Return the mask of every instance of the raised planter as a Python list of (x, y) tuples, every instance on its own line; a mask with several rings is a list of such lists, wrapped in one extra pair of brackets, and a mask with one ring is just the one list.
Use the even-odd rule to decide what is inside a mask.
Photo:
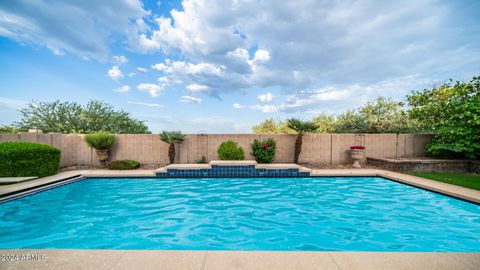
[(394, 159), (374, 157), (367, 157), (367, 164), (383, 168), (389, 170), (403, 172), (476, 172), (480, 172), (480, 162), (476, 161), (464, 160), (438, 159)]
[(477, 174), (480, 174), (480, 161), (476, 160), (478, 161), (471, 161), (470, 168), (470, 172)]

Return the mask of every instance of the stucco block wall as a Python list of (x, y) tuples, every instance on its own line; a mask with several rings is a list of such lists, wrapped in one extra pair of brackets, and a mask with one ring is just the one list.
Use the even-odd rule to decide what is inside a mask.
[(130, 159), (136, 160), (144, 164), (164, 164), (168, 163), (168, 149), (169, 145), (160, 140), (158, 134), (121, 134), (116, 136), (116, 142), (111, 150), (111, 159), (115, 160)]
[[(350, 145), (364, 145), (366, 156), (371, 156), (387, 158), (398, 158), (415, 156), (420, 157), (425, 155), (425, 145), (432, 139), (432, 135), (402, 134), (311, 134), (303, 136), (303, 145), (301, 154), (298, 162), (316, 165), (330, 165), (351, 163), (350, 156)], [(254, 139), (265, 139), (271, 137), (277, 141), (276, 163), (292, 162), (296, 135), (260, 134), (188, 134), (184, 142), (176, 145), (177, 149), (176, 163), (193, 163), (205, 156), (207, 160), (214, 160), (218, 159), (217, 149), (220, 144), (227, 140), (233, 140), (244, 149), (246, 160), (252, 160), (250, 145)], [(0, 142), (13, 141), (24, 141), (41, 143), (51, 145), (62, 150), (61, 166), (99, 166), (95, 151), (83, 141), (83, 134), (65, 134), (51, 133), (47, 134), (27, 133), (17, 133), (15, 134), (0, 134)], [(169, 145), (161, 141), (158, 134), (120, 134), (111, 150), (111, 160), (126, 159), (136, 160), (143, 164), (152, 164), (163, 165), (168, 163), (168, 149)]]

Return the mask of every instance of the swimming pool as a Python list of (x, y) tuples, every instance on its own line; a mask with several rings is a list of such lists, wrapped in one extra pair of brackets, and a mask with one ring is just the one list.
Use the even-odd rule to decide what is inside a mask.
[(184, 179), (132, 178), (128, 179), (102, 178), (87, 179), (0, 204), (0, 248), (117, 249), (219, 250), (342, 251), (480, 251), (480, 206), (378, 177), (319, 177), (315, 178), (242, 178)]

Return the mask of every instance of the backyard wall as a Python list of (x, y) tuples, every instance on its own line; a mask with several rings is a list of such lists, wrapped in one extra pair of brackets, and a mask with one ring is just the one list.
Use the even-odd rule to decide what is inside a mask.
[[(316, 165), (331, 165), (351, 163), (349, 151), (351, 145), (364, 145), (366, 149), (366, 156), (370, 156), (390, 158), (398, 158), (415, 156), (420, 157), (425, 155), (425, 146), (431, 139), (432, 135), (400, 134), (313, 134), (304, 136), (302, 151), (298, 162)], [(220, 143), (227, 140), (234, 140), (244, 149), (246, 159), (254, 159), (250, 154), (250, 143), (255, 139), (274, 138), (277, 142), (276, 163), (292, 162), (296, 135), (254, 134), (189, 134), (183, 143), (177, 146), (177, 163), (192, 163), (204, 156), (209, 160), (218, 160), (217, 149)], [(51, 134), (33, 133), (16, 133), (14, 134), (0, 134), (0, 142), (13, 141), (23, 141), (49, 144), (62, 150), (61, 166), (99, 166), (94, 150), (83, 142), (83, 135), (50, 133)], [(117, 140), (111, 151), (112, 160), (121, 159), (131, 159), (136, 160), (143, 164), (152, 164), (163, 165), (168, 163), (168, 145), (160, 140), (158, 134), (122, 134), (117, 136)]]

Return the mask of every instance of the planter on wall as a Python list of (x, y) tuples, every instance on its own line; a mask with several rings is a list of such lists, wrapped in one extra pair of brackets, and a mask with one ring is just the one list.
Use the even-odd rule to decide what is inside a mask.
[(109, 149), (97, 149), (96, 151), (97, 157), (100, 162), (101, 167), (106, 167), (106, 162), (109, 158)]
[(364, 157), (364, 149), (351, 149), (351, 157), (353, 160), (354, 161), (353, 166), (355, 168), (361, 168), (360, 160)]

